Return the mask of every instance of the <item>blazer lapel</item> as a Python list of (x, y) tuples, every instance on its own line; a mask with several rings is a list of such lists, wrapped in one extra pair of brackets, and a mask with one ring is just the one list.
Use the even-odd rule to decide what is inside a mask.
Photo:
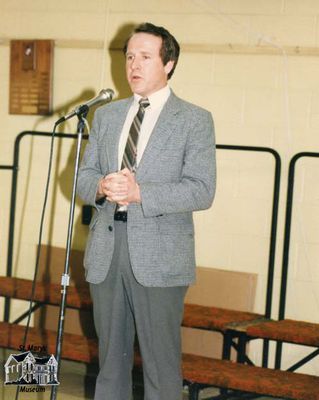
[(177, 126), (176, 116), (180, 110), (180, 101), (176, 95), (172, 92), (166, 103), (163, 108), (157, 121), (154, 128), (144, 152), (136, 172), (138, 177), (141, 178), (146, 171), (147, 171), (148, 165), (152, 164), (152, 161), (158, 152), (163, 148), (165, 143), (168, 139), (174, 132)]

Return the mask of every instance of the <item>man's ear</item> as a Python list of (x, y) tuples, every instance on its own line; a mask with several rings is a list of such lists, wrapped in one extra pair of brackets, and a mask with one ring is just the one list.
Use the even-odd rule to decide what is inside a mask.
[(164, 67), (164, 69), (167, 75), (170, 73), (174, 66), (174, 64), (175, 62), (171, 60), (169, 61), (168, 61)]

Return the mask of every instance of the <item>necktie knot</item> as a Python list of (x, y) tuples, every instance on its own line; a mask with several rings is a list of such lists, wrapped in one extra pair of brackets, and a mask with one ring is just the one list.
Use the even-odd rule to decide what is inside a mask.
[(139, 100), (139, 103), (140, 107), (144, 109), (145, 110), (150, 104), (149, 100), (147, 99), (149, 98), (143, 98)]

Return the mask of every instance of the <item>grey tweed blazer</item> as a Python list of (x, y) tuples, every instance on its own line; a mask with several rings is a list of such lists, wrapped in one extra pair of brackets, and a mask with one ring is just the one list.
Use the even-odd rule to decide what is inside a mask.
[[(144, 286), (156, 286), (161, 287), (187, 285), (193, 283), (195, 278), (194, 231), (192, 211), (210, 208), (215, 192), (216, 175), (214, 135), (213, 121), (210, 112), (177, 98), (172, 92), (158, 119), (136, 172), (136, 178), (140, 187), (142, 204), (131, 203), (128, 207), (127, 233), (131, 264), (136, 280)], [(77, 188), (79, 196), (87, 203), (95, 207), (96, 211), (92, 219), (84, 259), (87, 282), (100, 283), (105, 279), (111, 263), (114, 247), (114, 215), (115, 205), (107, 201), (98, 204), (95, 200), (98, 182), (103, 175), (117, 171), (118, 167), (118, 144), (123, 125), (129, 108), (133, 101), (133, 97), (128, 99), (117, 101), (97, 109), (89, 139), (80, 168)]]

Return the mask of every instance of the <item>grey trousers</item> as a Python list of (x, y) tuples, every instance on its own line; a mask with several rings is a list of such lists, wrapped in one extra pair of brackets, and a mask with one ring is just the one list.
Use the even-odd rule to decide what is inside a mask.
[(132, 396), (132, 372), (134, 353), (134, 339), (137, 332), (143, 362), (144, 400), (182, 400), (181, 347), (181, 338), (180, 329), (183, 313), (183, 305), (187, 287), (144, 287), (137, 282), (132, 272), (127, 242), (126, 222), (115, 221), (115, 248), (110, 270), (106, 278), (101, 284), (90, 284), (91, 295), (93, 300), (95, 326), (99, 340), (99, 356), (100, 370), (97, 378), (94, 400), (130, 400)]

